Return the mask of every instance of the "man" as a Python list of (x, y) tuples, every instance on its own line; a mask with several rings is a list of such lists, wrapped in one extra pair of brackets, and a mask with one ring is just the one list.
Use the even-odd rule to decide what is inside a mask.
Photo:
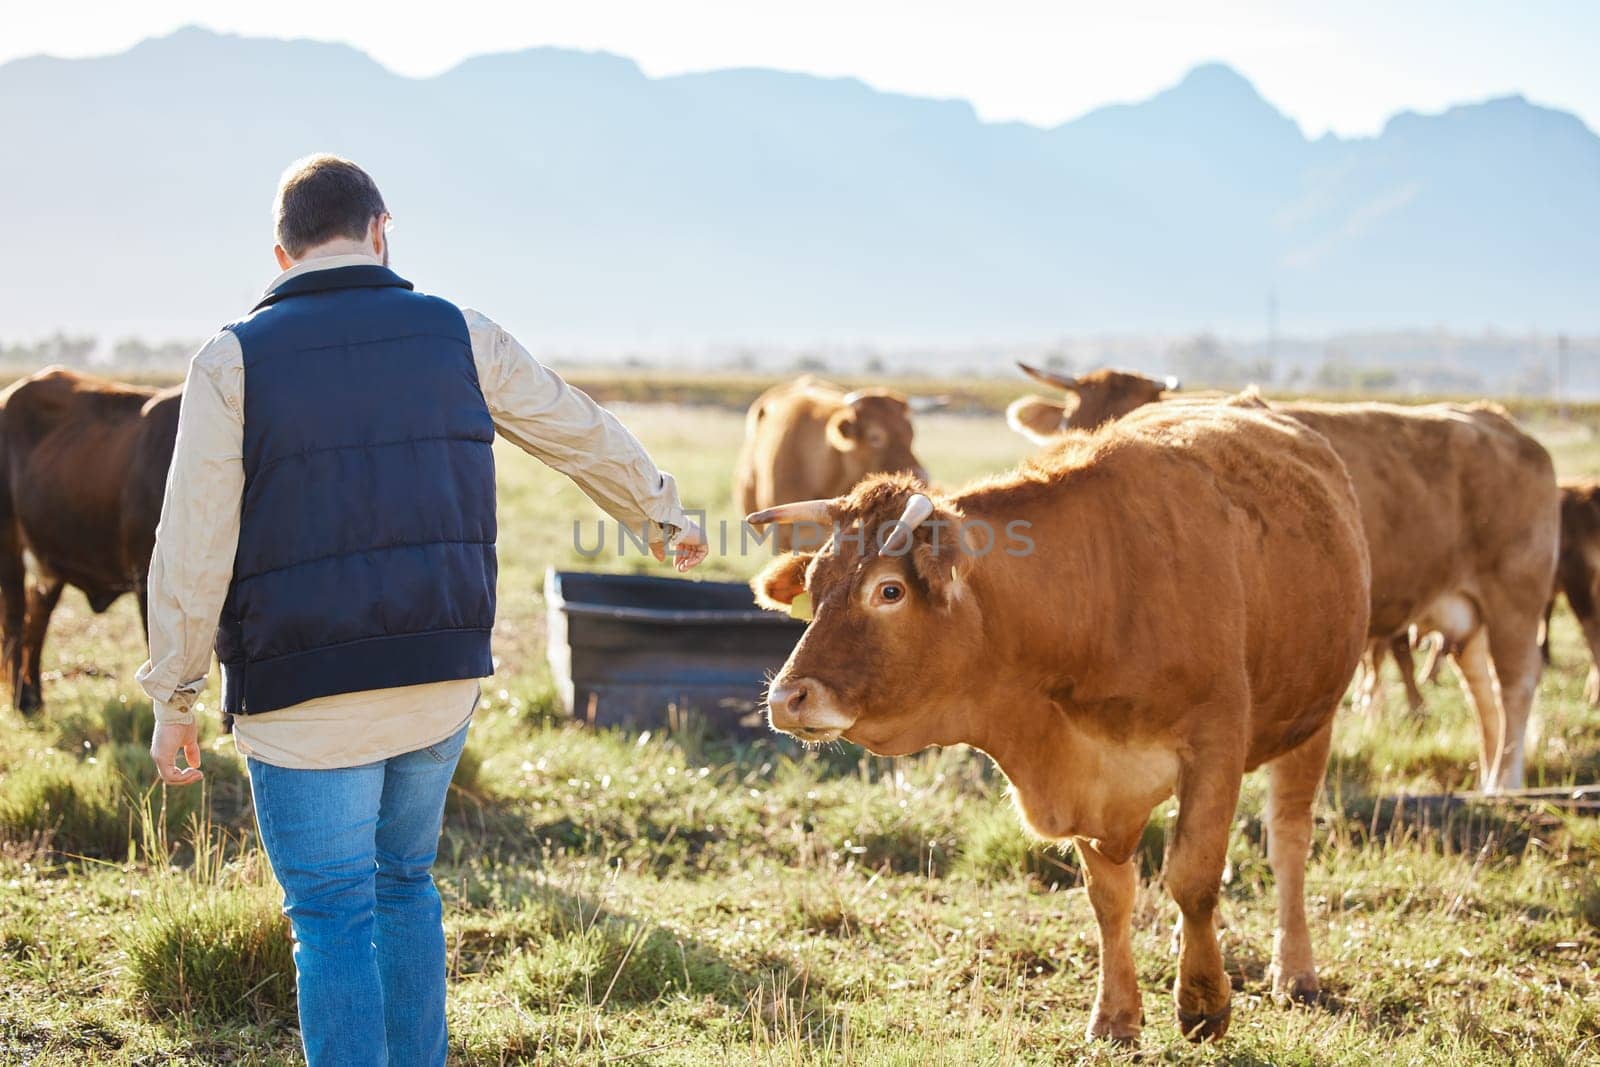
[(213, 637), (223, 673), (223, 709), (235, 717), (235, 741), (247, 761), (261, 841), (281, 886), (294, 934), (301, 1033), (310, 1064), (441, 1064), (446, 1060), (445, 951), (439, 898), (431, 877), (447, 790), (490, 659), (496, 580), (494, 432), (570, 477), (613, 518), (648, 531), (658, 560), (672, 547), (679, 572), (705, 557), (705, 537), (680, 506), (675, 486), (616, 419), (546, 368), (487, 317), (420, 294), (388, 268), (388, 210), (373, 180), (352, 162), (323, 154), (298, 161), (284, 173), (276, 199), (276, 258), (283, 271), (251, 313), (211, 338), (190, 365), (149, 580), (150, 660), (137, 675), (157, 708), (151, 753), (166, 783), (188, 785), (202, 777), (193, 704), (206, 683)]

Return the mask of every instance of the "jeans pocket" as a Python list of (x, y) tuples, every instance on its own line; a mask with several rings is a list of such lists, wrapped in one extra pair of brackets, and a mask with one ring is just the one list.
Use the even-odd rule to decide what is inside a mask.
[(454, 734), (432, 745), (425, 747), (424, 751), (435, 762), (441, 764), (448, 762), (458, 757), (465, 745), (467, 732), (470, 725), (470, 720)]

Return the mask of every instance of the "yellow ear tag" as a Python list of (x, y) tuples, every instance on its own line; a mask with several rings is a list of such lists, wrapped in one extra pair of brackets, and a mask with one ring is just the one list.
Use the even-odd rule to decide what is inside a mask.
[(789, 607), (789, 613), (792, 618), (803, 621), (809, 621), (813, 618), (812, 601), (809, 593), (802, 591), (794, 597)]

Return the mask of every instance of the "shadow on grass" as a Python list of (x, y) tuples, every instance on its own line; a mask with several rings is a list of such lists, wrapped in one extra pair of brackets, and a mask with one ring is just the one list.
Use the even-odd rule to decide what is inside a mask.
[(1521, 855), (1535, 836), (1563, 824), (1557, 812), (1536, 805), (1520, 806), (1472, 800), (1456, 796), (1401, 796), (1358, 797), (1347, 800), (1339, 814), (1350, 842), (1358, 847), (1407, 841), (1443, 852), (1481, 855), (1486, 858), (1515, 858)]

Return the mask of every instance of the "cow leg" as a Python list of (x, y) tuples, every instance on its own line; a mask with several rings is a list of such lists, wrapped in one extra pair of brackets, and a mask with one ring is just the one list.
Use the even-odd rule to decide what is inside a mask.
[(23, 636), (27, 595), (27, 576), (14, 525), (8, 524), (0, 533), (0, 598), (3, 602), (3, 646), (0, 650), (4, 670), (14, 703), (19, 711), (30, 712), (37, 710), (37, 705), (24, 707)]
[(1179, 809), (1174, 835), (1166, 856), (1164, 881), (1182, 916), (1179, 966), (1175, 989), (1175, 1005), (1180, 1030), (1192, 1041), (1221, 1038), (1227, 1031), (1231, 1015), (1231, 986), (1224, 969), (1217, 936), (1216, 913), (1230, 832), (1242, 776), (1240, 761), (1207, 753), (1185, 768), (1178, 793)]
[(1382, 694), (1380, 672), (1386, 648), (1384, 641), (1374, 639), (1368, 646), (1362, 658), (1360, 666), (1361, 678), (1356, 698), (1357, 704), (1367, 716), (1375, 718), (1382, 714)]
[(1490, 789), (1521, 789), (1524, 784), (1524, 741), (1543, 664), (1537, 644), (1537, 615), (1496, 612), (1487, 619), (1489, 654), (1492, 659), (1501, 703), (1501, 730)]
[(1557, 592), (1553, 592), (1546, 604), (1541, 627), (1539, 633), (1539, 645), (1543, 663), (1547, 667), (1552, 665), (1551, 648), (1551, 624), (1556, 605)]
[(1600, 588), (1592, 589), (1588, 598), (1582, 598), (1583, 611), (1573, 608), (1591, 655), (1591, 664), (1585, 684), (1585, 698), (1591, 707), (1600, 706), (1600, 612), (1597, 608), (1597, 603), (1600, 599)]
[(1600, 706), (1600, 575), (1595, 574), (1585, 562), (1581, 564), (1564, 566), (1558, 570), (1562, 591), (1586, 641), (1591, 654), (1591, 666), (1585, 683), (1585, 698), (1591, 706)]
[(1269, 764), (1268, 831), (1268, 855), (1276, 883), (1277, 915), (1271, 974), (1273, 994), (1304, 1002), (1315, 999), (1319, 991), (1304, 903), (1304, 883), (1312, 836), (1314, 803), (1324, 779), (1331, 741), (1333, 722), (1332, 717), (1316, 735)]
[(1480, 736), (1480, 786), (1486, 790), (1493, 791), (1492, 778), (1503, 729), (1502, 710), (1497, 681), (1490, 661), (1487, 631), (1480, 626), (1462, 645), (1453, 657), (1469, 701), (1477, 716)]
[(1444, 657), (1447, 641), (1442, 633), (1435, 632), (1426, 636), (1428, 644), (1428, 654), (1421, 668), (1421, 681), (1426, 684), (1434, 684), (1437, 680), (1439, 670)]
[(24, 678), (19, 693), (18, 706), (24, 713), (34, 712), (43, 707), (42, 687), (42, 670), (43, 648), (50, 620), (64, 589), (64, 584), (60, 579), (44, 578), (29, 590), (24, 624), (22, 658)]
[(1132, 945), (1132, 916), (1138, 884), (1137, 857), (1122, 863), (1111, 862), (1087, 839), (1076, 839), (1075, 844), (1084, 864), (1089, 898), (1095, 913), (1099, 935), (1100, 959), (1097, 994), (1087, 1033), (1089, 1039), (1108, 1038), (1119, 1042), (1136, 1043), (1139, 1037), (1143, 1016)]
[(1413, 716), (1420, 715), (1425, 709), (1425, 701), (1420, 692), (1416, 678), (1416, 669), (1412, 649), (1410, 631), (1405, 631), (1390, 640), (1390, 650), (1401, 676), (1407, 699), (1408, 709)]

